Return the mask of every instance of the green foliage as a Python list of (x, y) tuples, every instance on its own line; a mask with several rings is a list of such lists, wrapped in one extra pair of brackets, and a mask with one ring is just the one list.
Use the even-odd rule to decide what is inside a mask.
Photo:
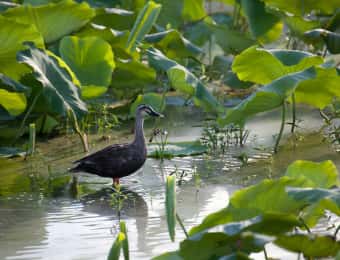
[(86, 37), (82, 38), (74, 37), (64, 37), (60, 43), (59, 51), (62, 58), (65, 61), (75, 74), (79, 80), (81, 84), (82, 97), (87, 98), (92, 98), (97, 97), (107, 91), (107, 87), (110, 85), (113, 71), (115, 67), (113, 53), (110, 45), (105, 41), (97, 37)]
[(152, 1), (148, 1), (144, 7), (139, 13), (134, 25), (130, 33), (127, 43), (126, 47), (128, 51), (129, 52), (134, 51), (135, 48), (138, 42), (142, 40), (144, 37), (151, 29), (157, 19), (158, 16), (161, 8), (161, 5), (157, 4)]
[(168, 230), (170, 237), (173, 242), (175, 241), (175, 237), (176, 219), (176, 177), (177, 176), (173, 175), (171, 176), (167, 176), (166, 189), (166, 199), (165, 203), (166, 209), (166, 216), (167, 220)]
[(276, 79), (288, 74), (301, 71), (313, 66), (321, 64), (324, 60), (320, 57), (307, 52), (286, 50), (269, 50), (258, 48), (254, 46), (244, 51), (240, 55), (236, 56), (231, 69), (236, 73), (240, 80), (249, 81), (260, 84), (266, 84)]
[(177, 90), (190, 96), (194, 98), (195, 103), (203, 108), (208, 111), (217, 113), (222, 111), (224, 109), (222, 107), (216, 99), (206, 88), (200, 80), (193, 74), (183, 66), (168, 58), (164, 54), (158, 50), (151, 47), (148, 51), (148, 56), (150, 65), (156, 69), (162, 71), (166, 72), (170, 82), (171, 86)]
[(51, 110), (60, 115), (67, 116), (70, 110), (76, 115), (78, 119), (87, 112), (86, 105), (80, 98), (80, 88), (73, 81), (72, 75), (69, 72), (70, 69), (66, 69), (67, 65), (64, 63), (60, 63), (57, 57), (43, 50), (38, 48), (31, 43), (27, 43), (26, 45), (29, 49), (19, 52), (17, 57), (19, 62), (24, 63), (31, 67), (37, 80), (41, 83), (42, 89), (42, 93)]
[(22, 42), (26, 41), (30, 41), (35, 43), (39, 48), (44, 46), (43, 40), (40, 34), (34, 26), (30, 24), (23, 24), (4, 17), (0, 15), (0, 50), (1, 48), (0, 57), (0, 72), (16, 80), (18, 80), (21, 76), (30, 71), (26, 66), (17, 63), (16, 58), (16, 53), (19, 51), (24, 49)]
[(340, 243), (333, 239), (332, 237), (323, 235), (294, 234), (281, 236), (275, 241), (277, 245), (290, 251), (301, 253), (306, 257), (327, 257), (336, 256), (340, 249)]
[(241, 6), (244, 12), (250, 27), (250, 31), (253, 37), (257, 39), (261, 42), (272, 42), (280, 37), (283, 28), (283, 24), (278, 17), (266, 11), (265, 5), (262, 1), (258, 0), (241, 0)]
[[(286, 191), (286, 187), (323, 187), (325, 182), (329, 186), (337, 185), (338, 181), (334, 177), (334, 166), (330, 162), (326, 162), (321, 165), (304, 162), (298, 162), (287, 169), (287, 175), (277, 180), (265, 180), (253, 186), (239, 190), (233, 194), (227, 207), (215, 213), (208, 215), (201, 224), (193, 228), (190, 232), (192, 234), (198, 233), (205, 229), (213, 227), (217, 225), (228, 223), (234, 221), (239, 221), (263, 214), (292, 214), (297, 215), (304, 206), (305, 202), (301, 200), (296, 200), (290, 196)], [(313, 167), (313, 172), (310, 174), (304, 174), (304, 172)], [(296, 179), (296, 170), (301, 170), (301, 174)], [(320, 183), (315, 180), (317, 180), (323, 181)], [(298, 165), (302, 166), (298, 169)]]
[(339, 33), (335, 33), (324, 29), (316, 29), (305, 32), (304, 35), (308, 40), (313, 42), (317, 41), (322, 40), (326, 43), (327, 49), (328, 49), (330, 53), (336, 54), (340, 53), (340, 35)]
[[(45, 5), (38, 6), (24, 5), (9, 9), (3, 14), (6, 17), (22, 24), (33, 25), (42, 36), (46, 43), (50, 43), (55, 41), (66, 35), (78, 30), (94, 17), (95, 13), (93, 9), (90, 8), (88, 4), (84, 2), (80, 4), (76, 3), (71, 0), (65, 0), (57, 3), (52, 3)], [(31, 40), (26, 38), (26, 41)]]
[(316, 186), (322, 188), (330, 188), (335, 185), (339, 184), (338, 179), (338, 172), (333, 162), (329, 160), (319, 163), (308, 161), (298, 160), (293, 163), (287, 168), (286, 175), (293, 178), (306, 177), (313, 182), (313, 186)]

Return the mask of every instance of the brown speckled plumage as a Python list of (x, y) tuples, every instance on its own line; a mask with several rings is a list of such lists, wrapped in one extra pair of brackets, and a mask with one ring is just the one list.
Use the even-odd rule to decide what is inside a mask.
[(151, 106), (145, 105), (139, 105), (136, 111), (135, 136), (133, 142), (126, 144), (114, 144), (74, 162), (76, 166), (69, 170), (72, 172), (78, 172), (82, 171), (98, 175), (104, 177), (109, 177), (114, 179), (118, 179), (129, 175), (133, 173), (143, 166), (147, 156), (145, 141), (143, 131), (143, 117), (145, 113), (154, 116), (162, 116), (162, 115), (153, 110)]

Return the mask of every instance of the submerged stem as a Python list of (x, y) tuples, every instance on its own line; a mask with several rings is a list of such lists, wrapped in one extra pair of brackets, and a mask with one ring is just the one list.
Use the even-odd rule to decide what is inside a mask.
[(295, 128), (296, 124), (296, 106), (295, 95), (294, 93), (291, 95), (292, 99), (292, 118), (291, 133), (294, 133)]
[(278, 152), (278, 148), (280, 141), (281, 140), (284, 129), (285, 121), (285, 102), (283, 102), (282, 107), (282, 111), (281, 124), (280, 129), (275, 145), (274, 149), (274, 153), (277, 153)]

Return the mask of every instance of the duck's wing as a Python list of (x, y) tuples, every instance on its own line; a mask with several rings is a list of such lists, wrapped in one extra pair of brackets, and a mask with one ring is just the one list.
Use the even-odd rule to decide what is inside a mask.
[(98, 151), (86, 156), (82, 158), (72, 162), (74, 164), (80, 163), (86, 161), (95, 161), (104, 156), (109, 154), (114, 156), (116, 154), (120, 154), (120, 153), (128, 148), (130, 144), (115, 144), (106, 147)]

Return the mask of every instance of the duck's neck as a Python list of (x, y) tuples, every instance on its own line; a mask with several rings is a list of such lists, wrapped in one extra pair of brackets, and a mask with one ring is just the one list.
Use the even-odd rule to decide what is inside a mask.
[(136, 115), (135, 126), (135, 137), (133, 143), (137, 144), (138, 145), (145, 145), (145, 140), (143, 130), (143, 124), (144, 120), (142, 116), (138, 114)]

